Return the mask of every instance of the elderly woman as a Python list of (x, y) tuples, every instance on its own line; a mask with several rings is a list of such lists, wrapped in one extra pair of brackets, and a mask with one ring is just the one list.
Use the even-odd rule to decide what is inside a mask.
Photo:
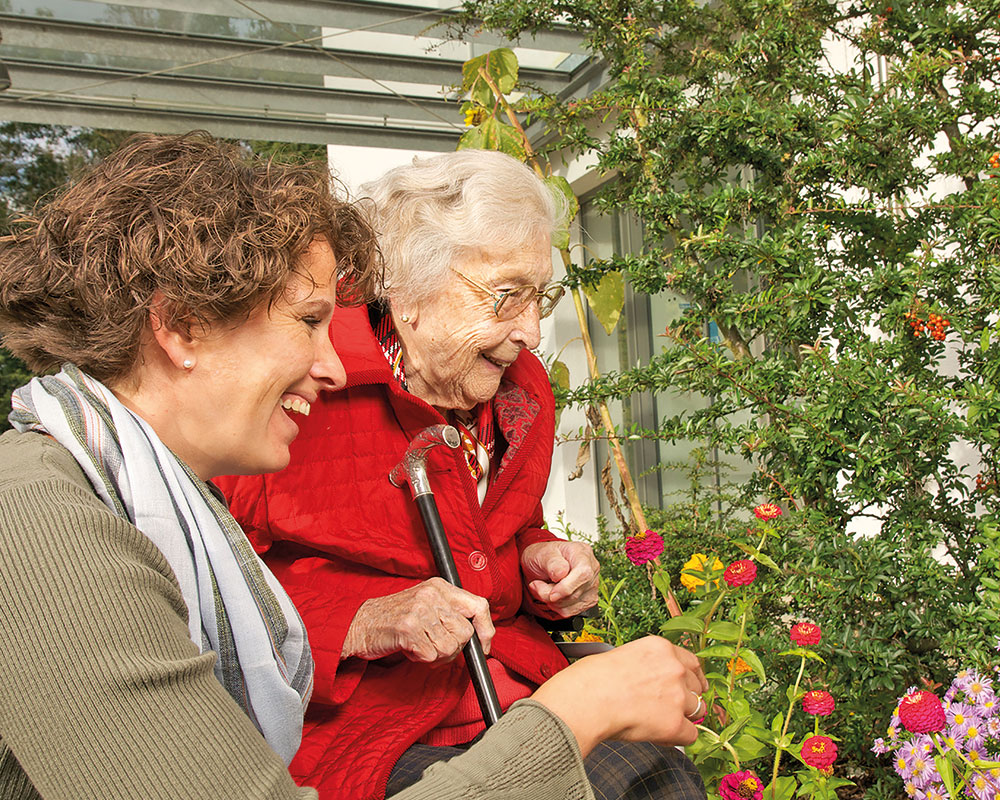
[[(554, 402), (546, 370), (530, 351), (540, 343), (539, 320), (550, 313), (563, 292), (552, 280), (550, 236), (561, 211), (549, 190), (526, 166), (498, 152), (460, 151), (392, 170), (365, 190), (373, 198), (386, 272), (380, 295), (366, 308), (338, 311), (330, 332), (348, 372), (346, 389), (321, 398), (301, 425), (288, 468), (275, 475), (221, 480), (233, 513), (303, 613), (317, 663), (316, 688), (293, 774), (308, 783), (359, 798), (388, 796), (417, 780), (425, 766), (457, 753), (485, 729), (476, 696), (459, 652), (475, 628), (489, 653), (488, 666), (504, 709), (567, 666), (565, 660), (535, 617), (560, 618), (580, 612), (595, 603), (598, 566), (587, 544), (560, 540), (544, 528), (540, 501), (549, 475), (554, 433)], [(440, 422), (455, 425), (462, 434), (463, 448), (430, 452), (429, 475), (464, 589), (488, 602), (492, 627), (479, 622), (480, 606), (436, 580), (434, 564), (417, 508), (406, 490), (393, 487), (386, 477), (417, 432)], [(705, 794), (696, 771), (679, 750), (642, 744), (603, 743), (587, 759), (588, 775), (602, 797), (701, 797)]]
[[(279, 469), (287, 464), (296, 423), (324, 391), (343, 387), (346, 375), (327, 334), (341, 276), (352, 291), (363, 291), (374, 275), (372, 233), (355, 211), (330, 195), (325, 170), (257, 162), (203, 135), (168, 137), (144, 135), (133, 139), (14, 234), (0, 241), (0, 328), (7, 346), (38, 370), (63, 369), (17, 390), (10, 419), (16, 429), (0, 438), (0, 794), (6, 800), (297, 798), (317, 796), (295, 785), (285, 766), (299, 747), (304, 709), (313, 686), (313, 664), (303, 624), (281, 586), (257, 558), (209, 479), (218, 474)], [(696, 731), (682, 713), (705, 684), (692, 655), (655, 638), (563, 672), (501, 721), (482, 742), (452, 764), (442, 765), (404, 793), (407, 800), (517, 797), (521, 800), (592, 800), (580, 757), (605, 735), (691, 741)], [(574, 703), (581, 691), (597, 692), (613, 713), (598, 716)], [(622, 672), (636, 672), (642, 684), (619, 680)]]

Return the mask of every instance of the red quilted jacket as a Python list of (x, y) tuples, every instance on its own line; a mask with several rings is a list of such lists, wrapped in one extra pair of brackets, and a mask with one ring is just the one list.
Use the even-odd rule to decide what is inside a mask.
[[(387, 476), (416, 432), (444, 420), (435, 409), (399, 389), (371, 329), (365, 309), (338, 309), (330, 333), (347, 370), (348, 386), (314, 404), (309, 418), (299, 418), (300, 434), (292, 445), (290, 465), (279, 474), (218, 479), (234, 514), (298, 607), (306, 625), (316, 664), (315, 688), (306, 717), (302, 745), (290, 768), (297, 781), (319, 788), (321, 798), (383, 798), (390, 769), (403, 751), (446, 717), (465, 692), (469, 681), (462, 659), (434, 668), (396, 656), (372, 662), (350, 659), (341, 664), (339, 656), (349, 624), (363, 601), (402, 590), (436, 574), (422, 522), (409, 490), (392, 486)], [(554, 402), (545, 369), (532, 354), (524, 350), (507, 370), (495, 400), (496, 425), (507, 446), (481, 507), (476, 487), (459, 450), (436, 447), (428, 458), (428, 475), (465, 590), (488, 598), (497, 631), (490, 654), (512, 671), (538, 685), (567, 664), (540, 625), (523, 613), (519, 553), (527, 544), (557, 538), (542, 527), (541, 499), (549, 473), (554, 431)]]

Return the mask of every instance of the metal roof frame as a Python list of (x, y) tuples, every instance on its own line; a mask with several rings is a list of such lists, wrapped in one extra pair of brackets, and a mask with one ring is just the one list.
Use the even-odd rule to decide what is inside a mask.
[(460, 82), (462, 61), (497, 46), (520, 47), (521, 79), (549, 92), (562, 93), (594, 74), (594, 63), (583, 53), (579, 36), (558, 27), (516, 44), (485, 31), (459, 44), (447, 39), (446, 25), (455, 21), (456, 11), (375, 0), (129, 0), (11, 0), (0, 14), (0, 58), (8, 69), (12, 85), (0, 94), (0, 120), (168, 132), (200, 128), (222, 137), (451, 151), (464, 130), (454, 85)]

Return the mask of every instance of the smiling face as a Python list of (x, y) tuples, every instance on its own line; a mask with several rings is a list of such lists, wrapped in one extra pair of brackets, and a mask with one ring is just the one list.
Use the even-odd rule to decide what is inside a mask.
[[(513, 319), (499, 320), (493, 310), (494, 302), (486, 293), (452, 272), (446, 284), (416, 309), (394, 308), (394, 318), (402, 343), (408, 391), (440, 409), (468, 409), (495, 396), (504, 371), (523, 349), (537, 347), (540, 340), (538, 305), (532, 302)], [(469, 259), (453, 266), (475, 281), (497, 292), (523, 285), (532, 285), (540, 289), (551, 280), (552, 271), (549, 241), (540, 239), (535, 244), (503, 258), (485, 257)], [(410, 317), (410, 322), (401, 322), (404, 313)]]
[(307, 413), (320, 391), (341, 388), (347, 378), (327, 332), (336, 301), (336, 260), (328, 244), (317, 239), (302, 258), (282, 297), (269, 307), (266, 303), (254, 310), (246, 321), (233, 327), (220, 328), (198, 341), (196, 363), (186, 376), (190, 383), (183, 393), (185, 407), (176, 412), (184, 415), (182, 445), (171, 445), (201, 478), (227, 474), (254, 474), (279, 470), (289, 462), (289, 445), (299, 432), (294, 417)]

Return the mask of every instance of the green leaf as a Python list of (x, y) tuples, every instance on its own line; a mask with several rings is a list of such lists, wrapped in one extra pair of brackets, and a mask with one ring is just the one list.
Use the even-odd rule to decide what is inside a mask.
[(771, 730), (775, 735), (779, 734), (783, 725), (784, 721), (784, 715), (778, 712), (773, 719), (771, 725)]
[(731, 742), (732, 746), (736, 749), (741, 761), (750, 760), (757, 758), (763, 754), (768, 747), (755, 737), (746, 733), (741, 733), (735, 740)]
[(780, 652), (778, 656), (787, 656), (802, 657), (818, 661), (825, 664), (826, 662), (817, 654), (810, 650), (803, 648), (795, 648), (790, 650)]
[(563, 198), (565, 203), (567, 213), (563, 219), (559, 220), (557, 225), (552, 234), (552, 246), (560, 250), (569, 248), (569, 234), (571, 222), (576, 216), (579, 210), (579, 202), (568, 181), (563, 176), (550, 176), (544, 181), (557, 198)]
[(762, 684), (766, 682), (766, 676), (764, 667), (760, 659), (754, 651), (747, 649), (740, 649), (740, 655), (751, 668), (760, 680)]
[(948, 792), (949, 796), (954, 796), (955, 784), (953, 764), (950, 759), (940, 754), (935, 754), (934, 761), (938, 772), (944, 785)]
[(711, 638), (723, 641), (736, 641), (739, 637), (741, 633), (741, 627), (731, 622), (723, 620), (711, 622), (708, 628), (707, 635)]
[(771, 784), (766, 787), (763, 792), (763, 800), (789, 800), (793, 797), (797, 787), (797, 780), (793, 777), (783, 776), (778, 778)]
[[(478, 140), (478, 148), (503, 152), (523, 162), (526, 157), (522, 135), (515, 127), (497, 121), (494, 117), (489, 117), (477, 127), (469, 130), (460, 138), (459, 149), (466, 149), (473, 145), (467, 144)], [(474, 131), (479, 131), (480, 138), (477, 140), (469, 136)]]
[(724, 742), (728, 742), (735, 736), (750, 722), (751, 718), (750, 716), (744, 716), (725, 727), (719, 734), (720, 741)]
[(725, 658), (729, 658), (734, 655), (735, 650), (732, 646), (726, 645), (714, 645), (695, 653), (700, 658), (712, 658), (716, 657)]
[(500, 48), (477, 57), (470, 59), (463, 64), (462, 72), (463, 76), (462, 89), (469, 92), (472, 100), (488, 108), (493, 106), (496, 100), (494, 93), (480, 73), (480, 67), (487, 74), (504, 96), (513, 90), (518, 81), (518, 61), (513, 51), (508, 48)]
[[(554, 359), (549, 366), (548, 371), (550, 383), (554, 389), (557, 388), (564, 390), (569, 390), (570, 386), (570, 376), (568, 367), (565, 363), (558, 359)], [(564, 406), (557, 404), (555, 415), (555, 425), (558, 429), (559, 422)]]
[(675, 631), (679, 631), (695, 633), (701, 633), (704, 629), (704, 623), (695, 617), (685, 614), (683, 614), (672, 618), (663, 623), (660, 628), (661, 633), (666, 633)]
[(780, 569), (775, 561), (767, 555), (763, 553), (758, 553), (757, 559), (761, 564), (770, 568), (777, 571), (780, 571)]
[(609, 335), (613, 332), (624, 306), (624, 275), (620, 272), (609, 272), (604, 275), (596, 287), (583, 287), (584, 293), (595, 316)]

